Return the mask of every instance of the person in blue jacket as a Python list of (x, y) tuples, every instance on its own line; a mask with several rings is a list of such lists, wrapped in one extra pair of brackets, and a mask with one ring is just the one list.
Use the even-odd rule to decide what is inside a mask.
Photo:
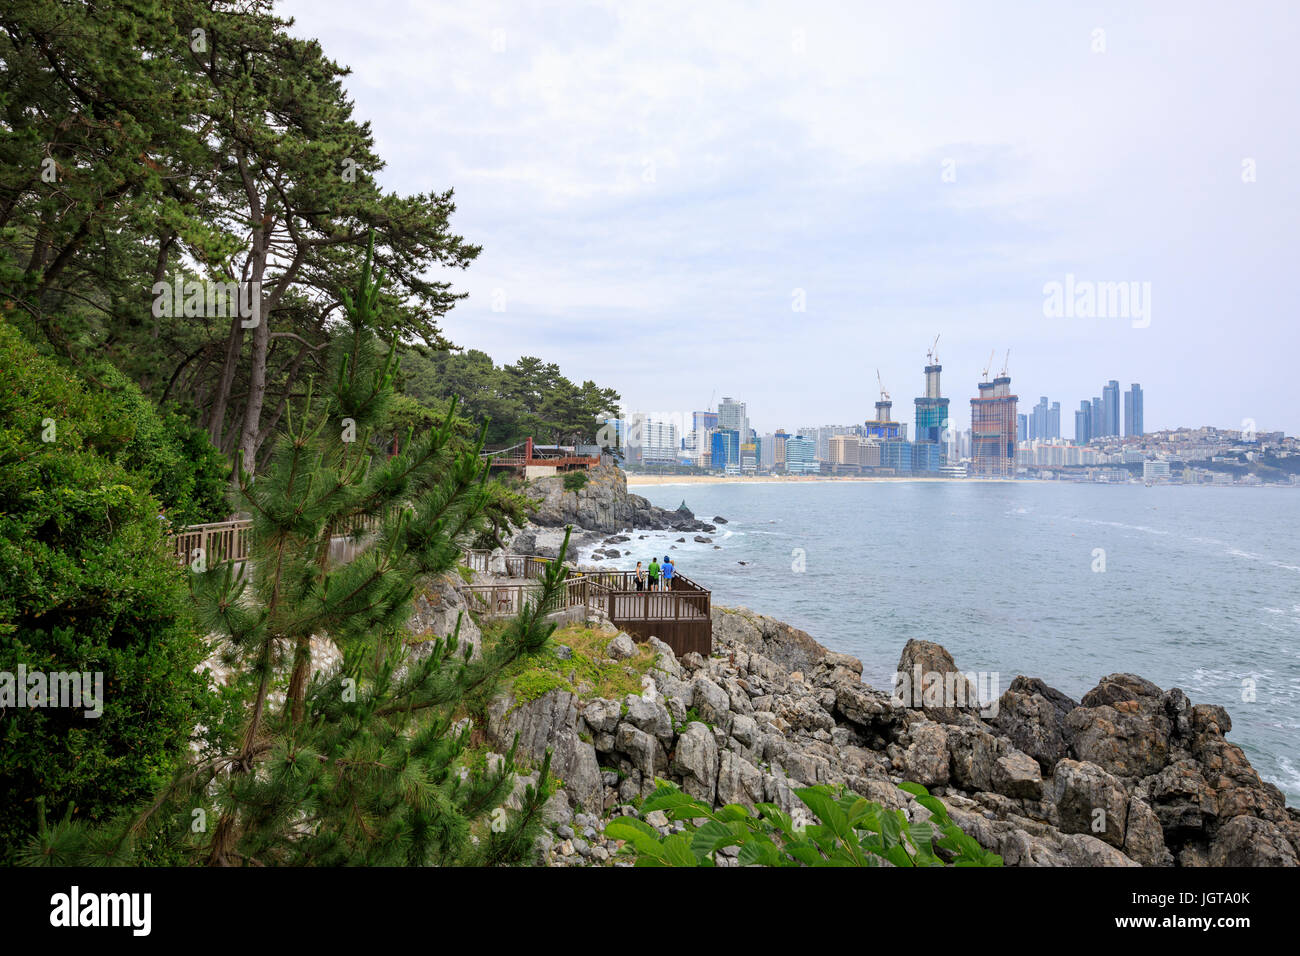
[(663, 590), (670, 591), (673, 587), (673, 580), (675, 572), (675, 568), (670, 557), (666, 555), (661, 566), (661, 573), (663, 581)]

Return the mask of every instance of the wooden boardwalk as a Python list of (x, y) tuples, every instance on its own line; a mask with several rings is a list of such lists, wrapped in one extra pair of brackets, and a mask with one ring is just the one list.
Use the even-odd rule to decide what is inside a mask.
[[(547, 613), (581, 606), (604, 617), (642, 642), (652, 636), (669, 645), (679, 655), (694, 651), (706, 657), (711, 653), (711, 592), (680, 573), (674, 577), (671, 591), (637, 591), (632, 571), (580, 571), (570, 566), (564, 590)], [(505, 555), (506, 575), (519, 583), (459, 586), (472, 610), (487, 617), (515, 616), (540, 595), (540, 579), (555, 559), (532, 555)], [(174, 536), (175, 558), (182, 567), (201, 557), (208, 568), (227, 561), (247, 561), (249, 554), (251, 520), (241, 520), (189, 526)], [(351, 535), (335, 538), (331, 548), (338, 551), (338, 560), (347, 561), (369, 544)], [(464, 565), (477, 572), (488, 573), (491, 551), (467, 550), (463, 557)]]
[[(711, 652), (711, 592), (683, 575), (676, 575), (670, 591), (636, 591), (634, 573), (630, 571), (580, 571), (572, 568), (566, 584), (574, 593), (565, 596), (566, 606), (584, 605), (608, 618), (611, 623), (642, 641), (652, 636), (664, 641), (679, 655), (693, 651), (707, 657)], [(538, 590), (536, 584), (481, 586), (464, 590), (497, 591), (495, 595), (485, 594), (478, 598), (491, 604), (500, 600), (503, 615), (516, 613), (526, 589)], [(507, 556), (507, 571), (510, 577), (539, 578), (551, 560), (534, 556)], [(487, 571), (489, 552), (467, 552), (467, 565), (475, 570)], [(502, 589), (520, 588), (521, 597), (506, 597)]]

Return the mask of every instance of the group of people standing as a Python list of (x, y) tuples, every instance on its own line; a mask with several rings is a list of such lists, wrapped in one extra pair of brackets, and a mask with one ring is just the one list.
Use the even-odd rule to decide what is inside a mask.
[(657, 559), (652, 558), (647, 568), (643, 568), (643, 563), (638, 560), (634, 575), (635, 591), (670, 591), (673, 587), (673, 581), (676, 569), (669, 556), (665, 555), (661, 564)]

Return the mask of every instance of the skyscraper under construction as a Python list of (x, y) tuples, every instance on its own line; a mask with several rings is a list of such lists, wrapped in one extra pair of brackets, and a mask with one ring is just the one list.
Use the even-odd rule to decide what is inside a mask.
[(927, 354), (928, 363), (925, 367), (925, 396), (915, 398), (915, 441), (920, 442), (935, 442), (939, 447), (941, 462), (946, 458), (947, 452), (945, 431), (949, 428), (949, 399), (940, 395), (940, 375), (942, 368), (938, 361), (936, 348), (938, 340), (937, 336), (935, 342)]
[(1017, 411), (1018, 396), (1011, 394), (1007, 364), (991, 382), (978, 383), (978, 397), (971, 399), (971, 465), (973, 476), (1014, 478), (1016, 469)]

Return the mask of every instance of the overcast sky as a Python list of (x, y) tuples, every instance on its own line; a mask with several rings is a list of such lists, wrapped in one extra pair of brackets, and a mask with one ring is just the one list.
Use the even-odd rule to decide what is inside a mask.
[[(1009, 347), (1012, 384), (1026, 413), (1043, 393), (1063, 404), (1063, 432), (1073, 434), (1072, 410), (1111, 379), (1144, 385), (1146, 428), (1208, 424), (1300, 432), (1295, 293), (1300, 279), (1300, 29), (1298, 4), (796, 3), (454, 3), (292, 0), (278, 9), (355, 72), (346, 84), (388, 164), (379, 182), (397, 192), (456, 189), (455, 229), (485, 251), (455, 282), (471, 295), (443, 323), (451, 340), (509, 362), (531, 353), (621, 392), (628, 409), (689, 412), (725, 395), (746, 401), (755, 429), (855, 423), (872, 416), (878, 367), (900, 418), (910, 421), (934, 335), (959, 427), (992, 350), (996, 373)], [(1149, 314), (1124, 317), (1046, 316), (1044, 286), (1071, 274), (1082, 282), (1150, 283)]]

